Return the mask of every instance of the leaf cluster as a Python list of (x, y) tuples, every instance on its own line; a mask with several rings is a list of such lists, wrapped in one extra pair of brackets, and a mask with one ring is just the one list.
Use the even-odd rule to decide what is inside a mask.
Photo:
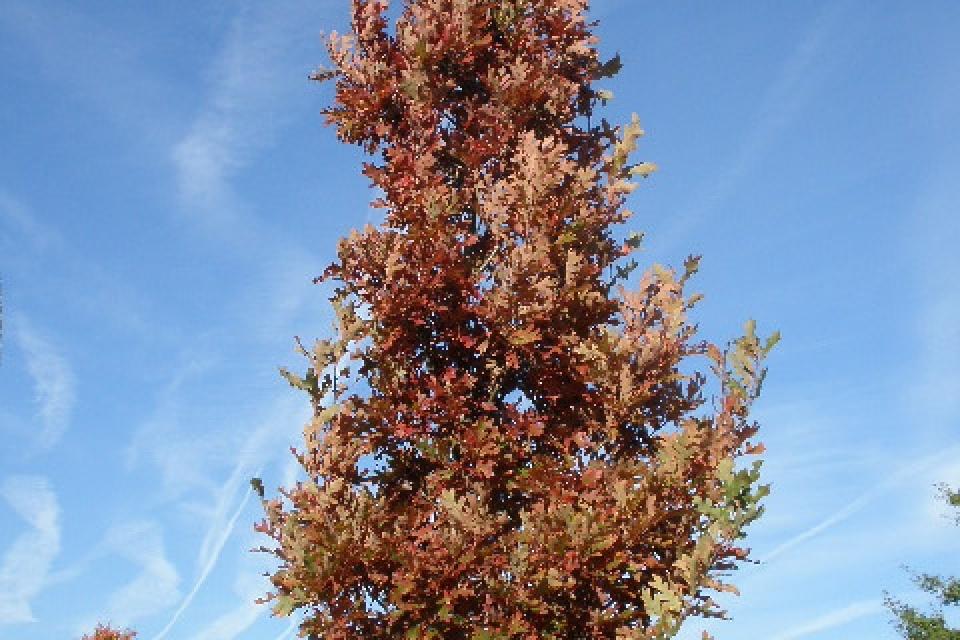
[(134, 631), (130, 630), (118, 630), (108, 625), (98, 624), (93, 633), (84, 635), (81, 640), (134, 640), (138, 634)]

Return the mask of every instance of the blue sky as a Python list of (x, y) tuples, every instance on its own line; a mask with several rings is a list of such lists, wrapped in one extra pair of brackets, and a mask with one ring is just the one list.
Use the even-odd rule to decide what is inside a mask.
[[(129, 3), (4, 0), (0, 13), (0, 270), (4, 290), (0, 407), (0, 639), (76, 638), (100, 619), (136, 627), (144, 639), (285, 638), (291, 622), (271, 618), (251, 601), (264, 591), (269, 559), (246, 551), (264, 541), (251, 531), (260, 509), (246, 487), (258, 472), (272, 488), (296, 477), (288, 447), (297, 444), (308, 404), (276, 375), (277, 365), (301, 368), (292, 337), (328, 337), (331, 318), (325, 290), (309, 282), (331, 261), (338, 237), (374, 218), (357, 150), (339, 145), (318, 114), (330, 93), (305, 79), (325, 59), (318, 33), (346, 27), (346, 0)], [(873, 1), (699, 3), (596, 0), (603, 53), (621, 53), (625, 70), (605, 85), (617, 95), (607, 114), (620, 123), (636, 111), (648, 132), (639, 154), (662, 168), (632, 196), (633, 228), (648, 234), (643, 261), (678, 265), (689, 252), (705, 255), (695, 287), (707, 295), (696, 313), (705, 338), (731, 338), (748, 317), (783, 333), (757, 412), (768, 448), (764, 470), (774, 490), (748, 541), (761, 563), (738, 572), (742, 597), (726, 599), (733, 622), (688, 624), (685, 640), (707, 627), (721, 638), (894, 638), (881, 602), (884, 590), (921, 603), (901, 565), (960, 573), (957, 532), (942, 515), (932, 484), (960, 481), (960, 226), (960, 4), (947, 0), (916, 3)]]

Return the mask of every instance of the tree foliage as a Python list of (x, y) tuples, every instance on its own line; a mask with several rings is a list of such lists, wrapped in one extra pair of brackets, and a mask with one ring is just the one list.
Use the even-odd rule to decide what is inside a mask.
[[(960, 577), (943, 577), (932, 574), (916, 574), (913, 578), (919, 588), (934, 597), (935, 609), (930, 613), (924, 613), (916, 608), (896, 600), (888, 594), (885, 600), (887, 606), (895, 617), (894, 624), (899, 633), (908, 640), (960, 640), (960, 629), (948, 627), (941, 608), (949, 606), (960, 606)], [(956, 524), (960, 527), (960, 491), (953, 491), (943, 484), (940, 488), (942, 498), (952, 507), (957, 510), (955, 516)]]
[(84, 635), (81, 640), (135, 640), (137, 633), (130, 630), (118, 630), (113, 628), (108, 625), (98, 624), (93, 633)]
[(622, 264), (640, 242), (638, 233), (619, 243), (612, 229), (629, 218), (624, 199), (654, 167), (631, 159), (643, 131), (636, 119), (618, 128), (593, 112), (612, 95), (594, 84), (620, 70), (620, 60), (600, 61), (585, 0), (407, 0), (391, 30), (385, 0), (352, 0), (352, 33), (329, 37), (331, 67), (314, 78), (335, 81), (335, 102), (325, 113), (342, 141), (359, 145), (373, 158), (362, 171), (380, 191), (385, 220), (339, 241), (337, 259), (320, 279), (335, 279), (336, 336), (301, 349), (310, 365), (303, 376), (284, 370), (288, 382), (310, 394), (315, 411), (297, 455), (308, 479), (264, 502), (265, 518), (257, 527), (276, 543), (267, 550), (280, 560), (267, 598), (279, 616), (302, 609), (301, 635), (329, 639), (665, 638), (673, 635), (687, 616), (723, 616), (710, 593), (736, 590), (723, 577), (749, 556), (740, 541), (768, 488), (759, 484), (759, 461), (740, 465), (741, 456), (761, 453), (749, 412), (763, 381), (762, 359), (777, 340), (760, 341), (751, 322), (743, 335), (723, 349), (698, 339), (687, 314), (698, 298), (684, 291), (699, 262), (691, 256), (681, 272), (653, 265), (630, 292), (621, 285), (637, 263)]

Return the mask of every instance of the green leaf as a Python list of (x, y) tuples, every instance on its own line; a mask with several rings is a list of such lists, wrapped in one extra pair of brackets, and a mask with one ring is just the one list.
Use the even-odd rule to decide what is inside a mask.
[(618, 73), (619, 73), (623, 66), (618, 52), (613, 58), (599, 65), (597, 76), (599, 78), (607, 78), (612, 77)]
[(253, 489), (262, 500), (265, 494), (263, 483), (261, 478), (255, 477), (250, 479), (250, 483)]
[(293, 387), (315, 395), (319, 390), (319, 381), (313, 369), (309, 367), (304, 377), (301, 377), (286, 369), (281, 367), (279, 371), (282, 377)]
[(280, 617), (288, 617), (297, 606), (295, 601), (290, 595), (281, 595), (276, 598), (276, 603), (273, 608), (274, 615)]
[(641, 232), (632, 231), (628, 235), (625, 244), (632, 249), (636, 249), (640, 247), (643, 239), (645, 235)]
[(541, 335), (539, 331), (525, 328), (521, 328), (513, 332), (509, 337), (510, 343), (517, 346), (521, 346), (532, 343), (541, 339)]
[(415, 46), (414, 52), (417, 58), (422, 62), (424, 61), (427, 56), (428, 51), (426, 40), (422, 40), (417, 42)]
[(626, 280), (633, 271), (639, 266), (636, 260), (632, 260), (624, 266), (616, 266), (616, 273), (612, 281), (616, 282)]
[(411, 76), (399, 82), (401, 90), (411, 99), (414, 100), (418, 99), (420, 90), (421, 83), (420, 79), (413, 76)]
[(639, 121), (639, 117), (634, 113), (631, 117), (631, 122), (624, 127), (622, 139), (614, 145), (613, 153), (610, 163), (610, 173), (615, 176), (621, 177), (629, 155), (636, 149), (637, 141), (644, 133)]
[(303, 379), (299, 376), (288, 370), (284, 368), (280, 368), (279, 371), (282, 377), (284, 377), (291, 386), (295, 388), (302, 389), (304, 384)]
[(762, 350), (763, 351), (763, 355), (767, 355), (779, 342), (781, 338), (781, 335), (779, 331), (775, 331), (766, 341), (765, 345)]

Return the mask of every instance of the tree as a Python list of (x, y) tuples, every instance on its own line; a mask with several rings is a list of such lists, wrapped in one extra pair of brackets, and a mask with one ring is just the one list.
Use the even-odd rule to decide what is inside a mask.
[(386, 0), (352, 0), (352, 34), (330, 36), (328, 47), (333, 66), (313, 78), (335, 81), (335, 103), (325, 114), (342, 141), (359, 145), (374, 158), (362, 171), (381, 192), (385, 221), (340, 240), (337, 260), (319, 279), (335, 279), (336, 336), (300, 350), (310, 363), (304, 376), (282, 371), (290, 384), (309, 393), (315, 410), (298, 457), (308, 479), (263, 502), (266, 516), (257, 527), (277, 544), (260, 548), (280, 559), (267, 597), (278, 616), (302, 609), (301, 635), (326, 639), (381, 638), (660, 638), (672, 636), (687, 616), (723, 616), (709, 592), (736, 590), (722, 581), (749, 553), (739, 544), (745, 527), (760, 514), (759, 460), (746, 467), (737, 461), (762, 451), (747, 413), (763, 382), (762, 360), (777, 338), (761, 343), (752, 324), (726, 350), (697, 339), (686, 314), (698, 299), (683, 292), (699, 261), (690, 256), (682, 272), (654, 265), (629, 293), (620, 284), (637, 264), (620, 263), (639, 245), (639, 234), (615, 241), (612, 227), (629, 219), (625, 198), (654, 166), (629, 160), (643, 132), (635, 118), (621, 129), (593, 115), (612, 96), (593, 84), (618, 72), (620, 58), (600, 62), (585, 0), (406, 0), (393, 30), (388, 29)]
[[(933, 596), (937, 607), (932, 613), (926, 614), (913, 607), (898, 601), (886, 593), (885, 603), (895, 617), (894, 624), (899, 633), (908, 640), (960, 640), (960, 629), (949, 628), (943, 615), (942, 606), (960, 606), (960, 577), (946, 578), (931, 574), (915, 574), (914, 581), (921, 590)], [(951, 506), (957, 509), (956, 524), (960, 525), (960, 490), (956, 491), (951, 490), (945, 485), (940, 485), (941, 497)]]
[(135, 640), (137, 633), (130, 630), (117, 630), (107, 625), (98, 624), (93, 633), (85, 635), (81, 640)]

